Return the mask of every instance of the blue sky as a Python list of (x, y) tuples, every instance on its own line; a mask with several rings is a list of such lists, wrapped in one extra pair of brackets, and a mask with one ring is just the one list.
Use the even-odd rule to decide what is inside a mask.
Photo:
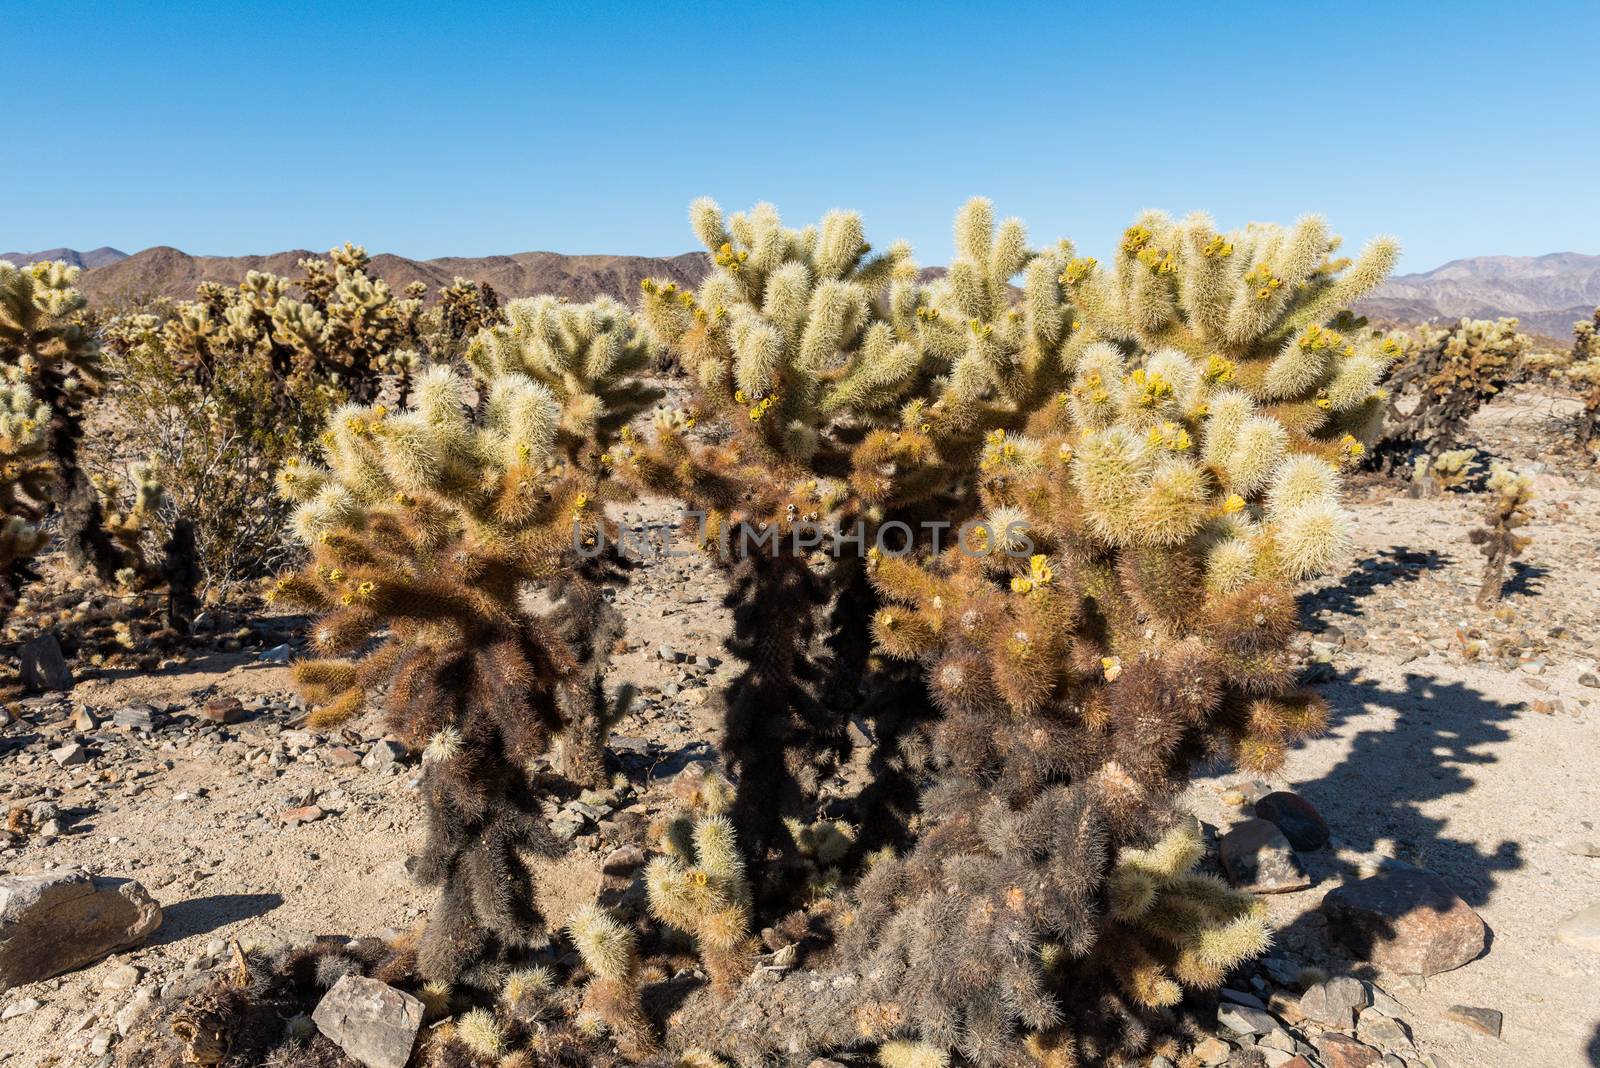
[(708, 193), (731, 209), (770, 199), (796, 224), (839, 206), (860, 209), (875, 244), (907, 237), (925, 264), (947, 259), (952, 211), (975, 192), (1025, 220), (1038, 243), (1070, 235), (1088, 252), (1104, 252), (1139, 209), (1210, 210), (1224, 226), (1320, 211), (1351, 244), (1390, 231), (1406, 244), (1401, 270), (1424, 270), (1461, 255), (1600, 251), (1600, 4), (1354, 3), (1316, 10), (1296, 4), (1023, 5), (1004, 12), (969, 3), (541, 5), (437, 4), (57, 4), (0, 0), (0, 67), (11, 77), (4, 171), (14, 185), (0, 221), (0, 250), (172, 244), (191, 252), (233, 254), (353, 242), (414, 257), (527, 251), (673, 253), (691, 248), (687, 202)]

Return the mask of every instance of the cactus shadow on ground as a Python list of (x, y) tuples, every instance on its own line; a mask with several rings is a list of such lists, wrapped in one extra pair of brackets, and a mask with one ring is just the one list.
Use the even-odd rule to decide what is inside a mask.
[[(1399, 690), (1347, 670), (1318, 689), (1330, 705), (1329, 735), (1337, 735), (1356, 716), (1392, 709), (1395, 718), (1390, 728), (1364, 728), (1351, 740), (1348, 754), (1322, 777), (1294, 788), (1313, 803), (1335, 829), (1337, 853), (1322, 852), (1308, 857), (1319, 875), (1335, 874), (1346, 881), (1364, 876), (1364, 863), (1391, 853), (1398, 862), (1423, 868), (1443, 878), (1462, 899), (1476, 908), (1485, 905), (1495, 888), (1496, 875), (1526, 866), (1521, 844), (1507, 838), (1492, 847), (1446, 834), (1446, 820), (1428, 810), (1431, 802), (1464, 795), (1476, 782), (1471, 770), (1498, 761), (1488, 747), (1511, 740), (1508, 726), (1520, 706), (1495, 701), (1468, 686), (1408, 672)], [(1280, 933), (1287, 944), (1321, 943), (1320, 915), (1313, 909)]]
[(1397, 546), (1364, 558), (1336, 580), (1326, 581), (1316, 590), (1300, 598), (1300, 627), (1313, 635), (1328, 630), (1328, 623), (1313, 614), (1319, 609), (1343, 616), (1359, 619), (1364, 613), (1362, 600), (1376, 589), (1394, 584), (1415, 582), (1425, 571), (1441, 569), (1452, 564), (1452, 557), (1435, 549), (1418, 550), (1405, 546)]
[(1502, 598), (1518, 595), (1532, 597), (1540, 596), (1543, 592), (1542, 579), (1549, 574), (1549, 568), (1514, 560), (1510, 565), (1511, 575), (1504, 584), (1502, 590)]
[(176, 942), (245, 920), (261, 916), (282, 905), (285, 899), (278, 893), (256, 893), (252, 894), (217, 894), (191, 898), (163, 906), (163, 923), (152, 939), (152, 944)]

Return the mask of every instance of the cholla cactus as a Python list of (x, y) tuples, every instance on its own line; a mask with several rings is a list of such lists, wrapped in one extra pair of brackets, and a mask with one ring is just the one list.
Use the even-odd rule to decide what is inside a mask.
[[(1371, 443), (1388, 401), (1378, 384), (1399, 351), (1397, 345), (1362, 334), (1344, 308), (1383, 281), (1395, 262), (1399, 246), (1390, 238), (1373, 239), (1355, 260), (1335, 257), (1341, 243), (1319, 216), (1307, 216), (1291, 227), (1255, 223), (1239, 231), (1219, 233), (1207, 216), (1197, 214), (1176, 222), (1161, 213), (1147, 213), (1128, 229), (1109, 268), (1075, 260), (1061, 276), (1083, 316), (1085, 332), (1124, 345), (1135, 345), (1152, 358), (1164, 350), (1176, 350), (1199, 364), (1202, 380), (1241, 391), (1286, 429), (1296, 450), (1312, 451), (1336, 463)], [(1139, 390), (1146, 398), (1181, 384), (1152, 380)]]
[(1486, 487), (1492, 495), (1485, 514), (1484, 525), (1469, 532), (1470, 541), (1479, 546), (1486, 559), (1480, 589), (1476, 599), (1480, 607), (1498, 602), (1502, 596), (1506, 568), (1511, 560), (1520, 555), (1533, 539), (1518, 532), (1530, 522), (1534, 514), (1530, 504), (1534, 496), (1531, 477), (1497, 463), (1493, 466)]
[(80, 566), (92, 567), (108, 579), (115, 568), (101, 562), (94, 551), (104, 537), (97, 524), (98, 497), (78, 458), (82, 429), (82, 405), (101, 387), (98, 346), (82, 315), (86, 300), (74, 286), (80, 271), (59, 262), (39, 263), (21, 268), (0, 260), (0, 458), (4, 461), (0, 484), (0, 501), (5, 507), (4, 526), (0, 531), (0, 567), (4, 574), (4, 593), (0, 595), (0, 613), (8, 614), (28, 573), (26, 561), (42, 549), (48, 540), (38, 525), (52, 505), (66, 509), (62, 534), (71, 559)]
[(571, 652), (549, 624), (524, 612), (519, 601), (522, 584), (550, 577), (578, 539), (598, 537), (607, 488), (591, 475), (563, 464), (557, 444), (562, 408), (548, 388), (521, 375), (502, 375), (487, 383), (474, 407), (467, 382), (442, 368), (424, 373), (409, 410), (348, 406), (335, 413), (324, 439), (324, 466), (302, 463), (287, 469), (280, 483), (301, 504), (295, 524), (314, 555), (306, 570), (278, 582), (277, 595), (323, 613), (312, 635), (321, 659), (297, 664), (296, 678), (317, 707), (312, 722), (328, 726), (362, 711), (375, 689), (388, 686), (388, 727), (411, 747), (426, 751), (425, 789), (430, 828), (419, 874), (426, 882), (444, 884), (444, 894), (418, 953), (424, 976), (449, 980), (498, 945), (522, 945), (543, 937), (520, 851), (553, 849), (526, 769), (565, 724), (557, 694), (578, 670)]
[(0, 384), (0, 504), (4, 510), (4, 526), (0, 528), (0, 572), (4, 577), (4, 592), (0, 602), (0, 621), (9, 614), (26, 573), (27, 562), (47, 544), (49, 539), (41, 525), (46, 505), (51, 499), (56, 470), (49, 456), (48, 431), (51, 418), (50, 408), (36, 401), (30, 385), (22, 381)]
[[(440, 289), (434, 314), (438, 323), (438, 331), (451, 349), (463, 346), (481, 331), (504, 321), (499, 295), (490, 284), (472, 281), (457, 276), (450, 285)], [(439, 355), (454, 355), (450, 352)]]
[[(787, 229), (770, 204), (728, 217), (709, 199), (691, 207), (691, 219), (716, 268), (695, 293), (646, 280), (641, 312), (657, 345), (674, 355), (695, 383), (693, 406), (660, 415), (651, 440), (627, 439), (615, 455), (619, 471), (642, 490), (674, 494), (706, 518), (696, 531), (732, 573), (736, 636), (729, 647), (748, 667), (728, 691), (723, 756), (740, 781), (733, 818), (749, 857), (760, 860), (773, 847), (795, 852), (780, 817), (808, 813), (818, 787), (848, 746), (845, 730), (869, 648), (860, 559), (839, 558), (827, 569), (812, 569), (798, 540), (815, 531), (813, 544), (859, 523), (870, 540), (882, 522), (937, 495), (951, 480), (924, 412), (937, 361), (920, 342), (915, 270), (903, 245), (873, 255), (857, 214), (832, 211), (815, 228)], [(702, 444), (694, 430), (708, 425), (714, 441)]]
[(485, 329), (473, 340), (466, 353), (467, 362), (482, 381), (509, 374), (520, 374), (545, 385), (562, 403), (562, 419), (556, 443), (567, 462), (590, 470), (602, 469), (605, 447), (638, 413), (661, 395), (633, 377), (649, 366), (650, 345), (635, 327), (627, 307), (606, 297), (578, 306), (550, 295), (512, 301), (506, 308), (507, 323)]
[(640, 964), (635, 933), (598, 906), (588, 905), (568, 920), (568, 930), (591, 976), (585, 991), (583, 1012), (598, 1017), (614, 1033), (620, 1053), (631, 1061), (641, 1060), (656, 1052), (659, 1044), (651, 1024), (642, 1011)]
[(1597, 308), (1591, 320), (1579, 320), (1574, 325), (1574, 341), (1571, 360), (1561, 373), (1563, 379), (1577, 389), (1583, 401), (1583, 409), (1577, 421), (1577, 436), (1579, 444), (1593, 450), (1600, 441), (1600, 308)]
[(1381, 448), (1384, 460), (1392, 464), (1419, 451), (1431, 457), (1455, 448), (1473, 413), (1520, 375), (1522, 358), (1532, 347), (1531, 339), (1517, 331), (1517, 319), (1503, 318), (1493, 321), (1464, 319), (1452, 328), (1419, 327), (1411, 337), (1390, 337), (1404, 355), (1387, 386), (1394, 394)]
[[(661, 841), (666, 853), (653, 860), (645, 871), (650, 908), (656, 918), (693, 935), (714, 989), (725, 998), (754, 967), (754, 942), (750, 935), (752, 896), (731, 820), (715, 810), (698, 814), (680, 813), (665, 826)], [(711, 808), (716, 809), (729, 798), (714, 790)]]
[(1476, 468), (1477, 449), (1467, 449), (1442, 451), (1436, 458), (1423, 454), (1414, 459), (1413, 482), (1427, 492), (1443, 492), (1463, 485), (1470, 479)]
[[(626, 308), (607, 297), (580, 305), (545, 296), (511, 302), (505, 309), (507, 323), (486, 328), (467, 346), (466, 359), (480, 383), (518, 375), (545, 386), (562, 406), (554, 445), (557, 453), (568, 466), (605, 478), (617, 434), (647, 405), (661, 395), (634, 377), (650, 363), (649, 347)], [(580, 662), (580, 679), (564, 692), (572, 702), (564, 711), (569, 725), (557, 753), (562, 773), (586, 786), (599, 786), (605, 781), (603, 745), (610, 726), (627, 711), (627, 698), (611, 703), (605, 693), (605, 672), (613, 645), (623, 630), (622, 616), (605, 595), (605, 588), (621, 581), (628, 564), (615, 537), (595, 547), (551, 579), (547, 592), (557, 605), (549, 619)]]
[[(1391, 358), (1380, 340), (1355, 337), (1338, 306), (1381, 280), (1394, 249), (1380, 241), (1347, 273), (1319, 222), (1219, 236), (1198, 218), (1179, 225), (1151, 216), (1129, 231), (1113, 269), (1103, 271), (1067, 246), (1031, 253), (1012, 223), (994, 227), (983, 205), (966, 208), (958, 228), (965, 267), (934, 286), (922, 321), (941, 324), (961, 309), (963, 335), (932, 325), (921, 336), (951, 370), (941, 409), (984, 429), (969, 470), (980, 521), (955, 545), (928, 559), (873, 555), (870, 576), (885, 603), (873, 625), (882, 653), (922, 664), (937, 708), (915, 842), (905, 855), (874, 862), (844, 905), (835, 968), (856, 981), (850, 1007), (826, 1021), (784, 1016), (773, 1041), (816, 1051), (853, 1042), (910, 1042), (981, 1065), (1095, 1063), (1141, 1051), (1184, 988), (1208, 988), (1267, 941), (1260, 911), (1247, 897), (1193, 873), (1199, 838), (1172, 816), (1171, 804), (1198, 758), (1227, 755), (1249, 770), (1269, 770), (1325, 720), (1322, 701), (1297, 687), (1295, 584), (1340, 564), (1350, 544), (1349, 520), (1340, 505), (1341, 468), (1355, 462), (1387, 404), (1377, 385)], [(708, 1027), (731, 1055), (753, 1038), (736, 1023)], [(989, 293), (1019, 272), (1026, 282), (1016, 309)], [(737, 995), (788, 1003), (765, 983)]]

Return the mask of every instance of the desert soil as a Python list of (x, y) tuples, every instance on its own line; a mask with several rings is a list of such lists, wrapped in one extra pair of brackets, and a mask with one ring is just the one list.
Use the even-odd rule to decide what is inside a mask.
[[(1331, 848), (1302, 855), (1316, 885), (1268, 899), (1279, 932), (1276, 956), (1374, 980), (1402, 1004), (1417, 1047), (1409, 1064), (1574, 1066), (1600, 1062), (1600, 954), (1564, 945), (1553, 934), (1560, 919), (1600, 899), (1600, 733), (1595, 644), (1600, 613), (1600, 476), (1561, 442), (1568, 405), (1532, 388), (1512, 394), (1479, 414), (1471, 443), (1537, 475), (1538, 516), (1499, 613), (1473, 607), (1480, 557), (1465, 537), (1484, 501), (1470, 492), (1415, 499), (1390, 482), (1355, 487), (1359, 550), (1347, 572), (1305, 590), (1308, 654), (1333, 712), (1328, 733), (1296, 750), (1268, 788), (1297, 790), (1323, 813), (1334, 831)], [(49, 803), (56, 824), (0, 844), (0, 874), (73, 866), (143, 881), (165, 908), (165, 923), (147, 945), (60, 978), (0, 992), (0, 1009), (35, 999), (40, 1005), (0, 1023), (0, 1065), (96, 1065), (117, 1036), (116, 1016), (140, 987), (155, 991), (224, 957), (226, 941), (276, 943), (324, 933), (363, 934), (411, 926), (427, 913), (432, 893), (411, 883), (405, 862), (422, 840), (414, 761), (386, 759), (375, 719), (327, 737), (304, 731), (286, 667), (250, 648), (172, 663), (157, 673), (82, 678), (70, 695), (29, 699), (0, 734), (0, 810)], [(666, 803), (661, 784), (693, 761), (709, 759), (717, 730), (706, 700), (728, 673), (720, 579), (704, 559), (680, 555), (649, 560), (619, 599), (630, 622), (629, 649), (615, 660), (614, 680), (636, 682), (643, 695), (612, 741), (629, 779), (620, 789), (551, 807), (575, 850), (549, 888), (552, 913), (592, 892), (600, 856)], [(1332, 887), (1397, 860), (1436, 872), (1479, 912), (1494, 934), (1486, 955), (1423, 982), (1377, 972), (1331, 946), (1317, 905)], [(1249, 814), (1235, 805), (1242, 776), (1220, 768), (1195, 780), (1188, 802), (1219, 833)], [(1505, 1013), (1499, 1040), (1473, 1032), (1445, 1016), (1451, 1005), (1488, 1007)], [(238, 723), (214, 724), (198, 715), (209, 698), (239, 697), (246, 714)], [(109, 717), (129, 705), (154, 709), (153, 731), (120, 729)], [(635, 526), (669, 521), (669, 504), (648, 500), (625, 512)], [(60, 768), (48, 751), (74, 739), (87, 746), (87, 761)], [(315, 805), (311, 822), (286, 821), (285, 813)], [(85, 709), (103, 723), (73, 721)]]

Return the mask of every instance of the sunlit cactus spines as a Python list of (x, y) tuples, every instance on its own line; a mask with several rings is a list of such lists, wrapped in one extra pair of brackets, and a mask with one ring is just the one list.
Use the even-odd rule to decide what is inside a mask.
[(645, 874), (651, 912), (657, 919), (692, 934), (713, 986), (725, 998), (754, 967), (754, 943), (750, 930), (752, 901), (745, 866), (731, 821), (721, 814), (683, 814), (674, 818), (664, 830), (662, 844), (666, 852), (652, 861)]
[(275, 595), (322, 613), (311, 635), (319, 658), (296, 665), (296, 679), (316, 705), (313, 722), (327, 727), (363, 710), (375, 688), (387, 687), (386, 714), (391, 732), (426, 756), (424, 780), (430, 831), (418, 875), (443, 887), (443, 897), (418, 951), (424, 975), (449, 980), (499, 947), (523, 945), (546, 937), (532, 901), (531, 875), (519, 856), (553, 849), (527, 767), (566, 725), (561, 691), (575, 682), (578, 662), (554, 627), (522, 609), (522, 585), (548, 578), (571, 551), (574, 529), (593, 538), (603, 520), (604, 484), (564, 462), (556, 442), (562, 407), (546, 387), (520, 375), (499, 375), (475, 396), (468, 381), (440, 367), (421, 375), (408, 409), (348, 406), (334, 413), (323, 441), (322, 462), (288, 466), (279, 482), (300, 504), (295, 526), (311, 545), (312, 561), (303, 571), (279, 581)]
[(1532, 505), (1534, 494), (1532, 477), (1495, 463), (1487, 479), (1488, 503), (1485, 510), (1483, 525), (1469, 531), (1470, 540), (1479, 547), (1486, 559), (1476, 602), (1480, 607), (1500, 602), (1504, 592), (1506, 571), (1512, 560), (1520, 556), (1533, 539), (1522, 531), (1534, 517)]
[(636, 933), (598, 906), (588, 905), (569, 918), (567, 928), (591, 976), (585, 991), (583, 1011), (600, 1019), (613, 1034), (623, 1055), (631, 1061), (641, 1060), (657, 1051), (659, 1044), (652, 1026), (641, 1007), (641, 976)]
[(1196, 361), (1206, 382), (1238, 388), (1286, 427), (1299, 449), (1314, 449), (1333, 461), (1350, 451), (1350, 443), (1370, 445), (1389, 402), (1379, 385), (1399, 348), (1362, 330), (1344, 309), (1383, 281), (1399, 255), (1393, 239), (1375, 238), (1352, 260), (1337, 255), (1341, 242), (1318, 216), (1305, 217), (1291, 227), (1254, 223), (1241, 230), (1220, 233), (1207, 215), (1193, 215), (1180, 220), (1152, 211), (1128, 228), (1115, 255), (1105, 267), (1094, 263), (1065, 274), (1084, 333), (1150, 353), (1174, 348)]
[(817, 570), (791, 540), (797, 530), (863, 529), (869, 539), (880, 524), (948, 493), (957, 475), (934, 441), (930, 410), (942, 361), (920, 339), (919, 307), (926, 314), (908, 249), (898, 244), (879, 254), (868, 244), (859, 215), (836, 210), (805, 229), (788, 228), (769, 204), (729, 216), (708, 199), (691, 207), (691, 221), (711, 260), (712, 272), (694, 292), (655, 280), (644, 282), (640, 310), (654, 343), (685, 369), (694, 386), (690, 409), (659, 414), (651, 433), (628, 437), (614, 453), (619, 473), (642, 491), (672, 494), (706, 517), (701, 532), (731, 573), (737, 633), (729, 647), (748, 667), (728, 692), (723, 756), (738, 777), (741, 797), (733, 812), (742, 845), (754, 861), (773, 848), (796, 855), (781, 817), (804, 815), (848, 743), (845, 728), (866, 668), (870, 595), (858, 559), (842, 559)]
[(483, 330), (468, 347), (465, 358), (482, 380), (509, 374), (523, 375), (546, 386), (563, 406), (558, 438), (567, 461), (597, 468), (611, 461), (607, 451), (623, 427), (661, 394), (638, 380), (651, 361), (650, 345), (626, 307), (606, 297), (584, 304), (572, 304), (551, 295), (512, 301), (505, 308), (506, 323)]
[(71, 562), (109, 582), (119, 567), (100, 523), (99, 497), (80, 459), (84, 403), (102, 388), (99, 342), (84, 316), (86, 300), (75, 287), (80, 270), (55, 261), (19, 267), (0, 260), (0, 428), (0, 459), (5, 460), (0, 480), (0, 503), (4, 508), (4, 525), (0, 532), (0, 567), (5, 591), (0, 594), (0, 620), (8, 613), (28, 575), (27, 562), (48, 542), (39, 525), (49, 511), (62, 509), (61, 536)]

